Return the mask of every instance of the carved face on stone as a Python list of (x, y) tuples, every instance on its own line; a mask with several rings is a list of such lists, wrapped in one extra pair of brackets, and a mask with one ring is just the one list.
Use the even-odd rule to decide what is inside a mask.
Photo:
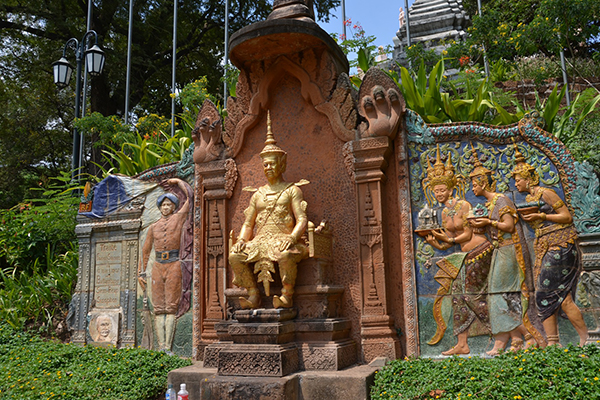
[(515, 186), (519, 192), (525, 192), (529, 191), (530, 183), (527, 179), (518, 174), (514, 176), (515, 182)]
[(437, 201), (441, 204), (443, 204), (447, 202), (450, 197), (452, 190), (449, 188), (444, 184), (439, 184), (434, 186), (433, 191), (435, 197)]
[(175, 203), (168, 199), (164, 199), (162, 203), (159, 208), (161, 213), (163, 216), (167, 216), (171, 214), (175, 211), (176, 207)]
[(103, 315), (102, 315), (97, 318), (96, 324), (99, 335), (99, 340), (109, 340), (109, 336), (111, 332), (112, 324), (111, 318), (107, 316)]
[(474, 178), (473, 180), (472, 178), (472, 189), (473, 193), (477, 196), (481, 196), (482, 195), (484, 190), (484, 186), (481, 181), (481, 179)]

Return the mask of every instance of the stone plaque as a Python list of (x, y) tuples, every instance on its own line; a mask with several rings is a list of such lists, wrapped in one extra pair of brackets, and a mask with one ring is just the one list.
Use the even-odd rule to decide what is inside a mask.
[(95, 252), (96, 260), (95, 308), (114, 308), (119, 307), (120, 303), (121, 256), (122, 255), (121, 242), (105, 242), (101, 243), (97, 243)]

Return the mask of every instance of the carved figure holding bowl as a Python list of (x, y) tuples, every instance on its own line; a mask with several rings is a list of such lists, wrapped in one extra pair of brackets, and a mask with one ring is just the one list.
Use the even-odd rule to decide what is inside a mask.
[(477, 156), (476, 151), (473, 147), (474, 170), (470, 173), (473, 194), (486, 198), (485, 206), (478, 205), (482, 210), (469, 219), (469, 224), (475, 229), (488, 229), (488, 233), (495, 247), (488, 279), (488, 301), (491, 330), (495, 340), (493, 348), (486, 354), (495, 356), (506, 347), (509, 339), (511, 339), (511, 350), (515, 351), (521, 348), (544, 343), (543, 338), (531, 323), (527, 315), (529, 292), (525, 279), (526, 273), (531, 267), (527, 247), (514, 203), (505, 195), (494, 191), (495, 183), (491, 177), (492, 171), (484, 167)]
[(584, 345), (588, 337), (588, 331), (581, 312), (574, 301), (573, 294), (576, 289), (580, 271), (581, 253), (577, 242), (578, 238), (573, 222), (572, 215), (564, 202), (553, 189), (539, 186), (540, 177), (535, 168), (526, 162), (515, 143), (515, 166), (512, 172), (517, 190), (521, 192), (529, 193), (526, 198), (527, 203), (537, 203), (541, 205), (536, 212), (529, 212), (522, 214), (522, 219), (528, 223), (534, 228), (536, 237), (534, 242), (535, 260), (533, 273), (535, 286), (535, 299), (539, 314), (547, 337), (548, 345), (560, 345), (559, 340), (557, 320), (560, 309), (565, 313), (580, 337), (580, 346)]

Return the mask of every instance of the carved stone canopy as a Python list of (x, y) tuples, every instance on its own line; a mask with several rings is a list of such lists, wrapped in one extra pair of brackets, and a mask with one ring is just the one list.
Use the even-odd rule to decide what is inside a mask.
[(349, 64), (345, 55), (331, 36), (312, 21), (284, 19), (274, 19), (256, 23), (245, 27), (233, 34), (230, 40), (230, 59), (235, 66), (242, 70), (244, 65), (256, 61), (264, 60), (276, 57), (282, 54), (282, 48), (289, 54), (298, 53), (304, 50), (321, 48), (326, 47), (332, 55), (339, 70), (343, 72), (349, 72)]

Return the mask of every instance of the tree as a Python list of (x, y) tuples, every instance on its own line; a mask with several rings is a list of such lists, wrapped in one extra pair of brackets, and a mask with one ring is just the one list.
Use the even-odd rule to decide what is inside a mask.
[[(52, 85), (51, 64), (59, 58), (64, 45), (70, 37), (81, 39), (86, 29), (87, 0), (44, 0), (24, 2), (19, 0), (4, 0), (0, 5), (0, 97), (10, 98), (0, 122), (0, 155), (12, 154), (14, 160), (4, 158), (0, 164), (0, 175), (15, 178), (9, 187), (3, 178), (0, 182), (0, 205), (14, 204), (19, 195), (6, 197), (11, 187), (25, 185), (21, 169), (31, 170), (34, 176), (46, 173), (56, 174), (56, 170), (68, 168), (70, 148), (69, 133), (72, 127), (74, 96), (70, 88), (58, 92)], [(173, 1), (135, 0), (134, 6), (130, 105), (132, 109), (141, 114), (152, 112), (170, 116), (172, 45)], [(177, 82), (182, 87), (204, 75), (208, 79), (209, 91), (219, 96), (223, 54), (224, 2), (216, 0), (185, 0), (178, 3)], [(88, 111), (97, 111), (104, 115), (123, 114), (124, 108), (128, 21), (128, 1), (118, 0), (93, 1), (91, 28), (98, 33), (100, 44), (107, 54), (105, 69), (102, 76), (90, 79), (91, 98)], [(233, 32), (251, 23), (265, 19), (272, 8), (267, 0), (232, 0), (230, 4), (230, 31)], [(339, 0), (316, 0), (315, 5), (319, 18), (325, 21), (329, 20), (329, 10), (339, 5)], [(28, 155), (32, 142), (41, 151)], [(97, 141), (98, 137), (86, 138), (87, 143)], [(74, 60), (73, 53), (67, 52), (68, 59)], [(7, 116), (19, 114), (20, 120)], [(15, 140), (17, 133), (20, 143), (9, 143)], [(24, 141), (28, 134), (31, 140)]]
[(600, 3), (596, 0), (540, 0), (515, 0), (510, 2), (503, 0), (492, 0), (482, 3), (482, 15), (477, 15), (477, 0), (464, 0), (464, 6), (468, 13), (473, 16), (473, 25), (470, 29), (470, 42), (485, 45), (489, 59), (511, 59), (518, 55), (527, 56), (537, 53), (543, 53), (547, 55), (555, 55), (564, 47), (568, 56), (587, 57), (599, 50), (600, 18)]

